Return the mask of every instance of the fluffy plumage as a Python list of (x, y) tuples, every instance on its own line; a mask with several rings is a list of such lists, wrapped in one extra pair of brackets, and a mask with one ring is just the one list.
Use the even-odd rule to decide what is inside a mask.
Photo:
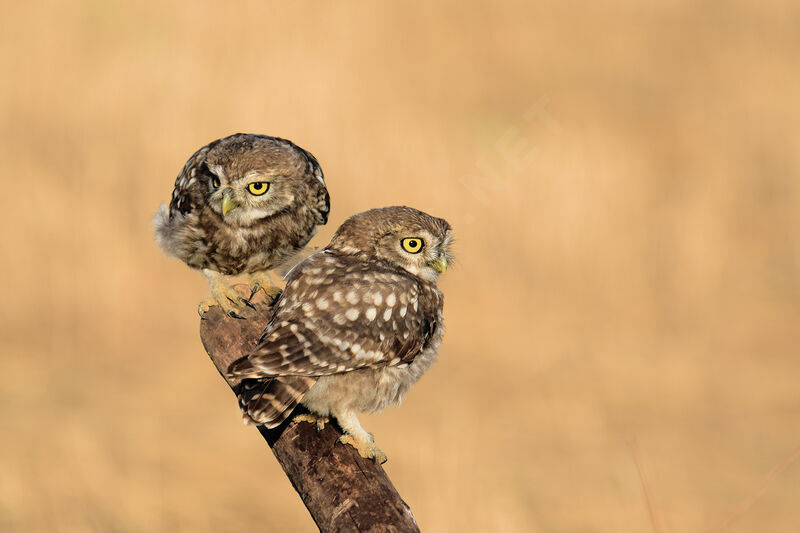
[(202, 271), (210, 281), (214, 298), (229, 312), (236, 308), (228, 299), (238, 299), (221, 275), (252, 274), (256, 286), (269, 281), (264, 272), (286, 261), (307, 243), (316, 232), (316, 226), (326, 224), (330, 206), (322, 170), (313, 155), (287, 140), (260, 135), (236, 134), (213, 142), (203, 147), (190, 157), (176, 181), (169, 207), (162, 205), (155, 217), (156, 240), (165, 252), (180, 259), (191, 267)]
[(443, 296), (436, 286), (436, 279), (449, 262), (450, 226), (446, 221), (407, 207), (392, 207), (368, 211), (351, 217), (337, 231), (328, 247), (316, 253), (295, 267), (287, 276), (287, 284), (260, 342), (252, 354), (234, 363), (229, 370), (230, 375), (244, 379), (240, 392), (240, 404), (247, 419), (274, 428), (286, 419), (298, 402), (320, 417), (334, 416), (346, 433), (345, 437), (362, 455), (384, 460), (385, 456), (359, 424), (355, 413), (376, 411), (397, 403), (433, 362), (443, 334)]

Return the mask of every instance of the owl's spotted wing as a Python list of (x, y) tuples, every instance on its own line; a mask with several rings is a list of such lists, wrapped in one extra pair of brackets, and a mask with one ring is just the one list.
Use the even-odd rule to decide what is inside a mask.
[(204, 204), (203, 192), (204, 188), (202, 184), (213, 178), (205, 163), (207, 154), (211, 145), (200, 150), (189, 159), (176, 179), (170, 204), (170, 216), (183, 215), (201, 208)]
[(319, 376), (340, 373), (367, 367), (408, 365), (423, 350), (436, 330), (442, 298), (437, 290), (424, 287), (411, 277), (394, 271), (378, 269), (374, 263), (365, 263), (321, 251), (305, 261), (292, 272), (287, 287), (277, 305), (276, 313), (261, 342), (249, 356), (234, 363), (229, 370), (232, 375), (244, 378), (290, 376)]

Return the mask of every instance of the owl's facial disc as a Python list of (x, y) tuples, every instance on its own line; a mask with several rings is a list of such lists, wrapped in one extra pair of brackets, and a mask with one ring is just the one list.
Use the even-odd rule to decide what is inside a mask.
[(446, 271), (449, 261), (448, 245), (450, 241), (449, 232), (443, 236), (435, 234), (424, 229), (420, 228), (410, 233), (392, 233), (381, 239), (378, 253), (382, 255), (380, 250), (385, 250), (391, 260), (410, 273), (426, 280), (433, 282), (437, 280), (438, 276)]

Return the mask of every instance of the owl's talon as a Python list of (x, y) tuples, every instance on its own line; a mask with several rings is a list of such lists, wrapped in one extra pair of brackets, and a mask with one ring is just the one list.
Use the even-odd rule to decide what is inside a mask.
[(270, 301), (269, 306), (271, 307), (275, 305), (282, 294), (284, 292), (281, 290), (280, 289)]
[(248, 299), (240, 298), (240, 302), (246, 306), (252, 309), (252, 310), (256, 310), (256, 308)]
[(267, 271), (259, 271), (251, 274), (250, 276), (251, 290), (249, 301), (254, 297), (259, 290), (263, 290), (266, 296), (268, 301), (274, 301), (274, 297), (281, 292), (281, 289), (273, 283)]
[(329, 417), (325, 417), (317, 415), (310, 413), (305, 413), (297, 416), (294, 419), (295, 422), (307, 422), (315, 425), (318, 433), (322, 431), (327, 423), (330, 421)]
[(374, 460), (376, 463), (381, 464), (385, 463), (388, 459), (385, 453), (371, 440), (366, 440), (356, 439), (354, 436), (347, 434), (341, 436), (338, 440), (344, 444), (348, 444), (354, 447), (361, 457)]
[(252, 286), (250, 295), (248, 298), (248, 302), (252, 300), (252, 299), (260, 288), (260, 284), (257, 282)]
[(211, 290), (211, 295), (199, 303), (198, 312), (201, 317), (214, 305), (219, 305), (224, 313), (233, 318), (242, 319), (246, 318), (239, 313), (250, 303), (245, 301), (237, 290), (230, 286), (222, 274), (207, 269), (202, 271), (209, 281)]

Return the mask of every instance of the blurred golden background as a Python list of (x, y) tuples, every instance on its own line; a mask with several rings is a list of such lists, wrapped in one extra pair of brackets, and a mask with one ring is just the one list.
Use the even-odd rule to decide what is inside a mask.
[(196, 303), (209, 292), (203, 277), (162, 254), (153, 241), (151, 219), (189, 155), (212, 139), (241, 131), (285, 136), (312, 152), (322, 164), (332, 198), (332, 219), (311, 244), (321, 247), (348, 215), (376, 206), (407, 204), (448, 219), (455, 229), (458, 264), (441, 279), (448, 329), (439, 361), (398, 407), (362, 420), (391, 459), (385, 467), (425, 531), (727, 531), (795, 531), (800, 520), (800, 271), (800, 10), (796, 2), (616, 2), (594, 3), (350, 3), (60, 2), (0, 3), (0, 150), (5, 197), (1, 233), (3, 305), (0, 309), (0, 530), (64, 532), (213, 531), (315, 531), (315, 526), (256, 430), (242, 426), (234, 398), (209, 361), (199, 341)]

